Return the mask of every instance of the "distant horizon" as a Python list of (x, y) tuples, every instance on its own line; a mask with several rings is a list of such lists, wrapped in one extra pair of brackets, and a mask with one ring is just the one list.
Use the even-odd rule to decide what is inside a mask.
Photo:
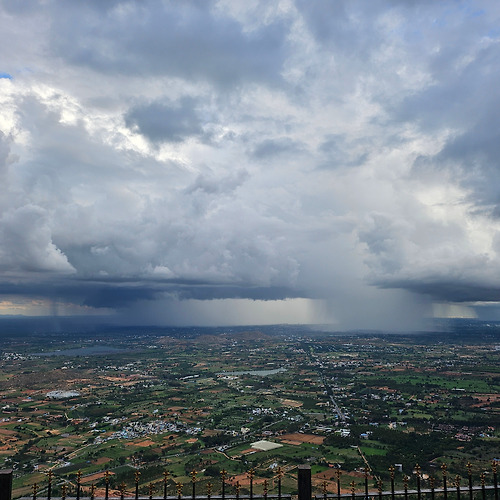
[(191, 329), (208, 330), (234, 329), (238, 331), (255, 331), (259, 329), (288, 328), (292, 330), (303, 328), (312, 332), (336, 333), (385, 334), (405, 334), (450, 333), (450, 326), (457, 325), (476, 325), (481, 326), (496, 325), (500, 326), (500, 320), (486, 320), (475, 318), (429, 318), (427, 329), (409, 330), (399, 329), (389, 330), (364, 328), (342, 329), (336, 325), (321, 323), (263, 323), (203, 325), (199, 324), (169, 324), (147, 323), (126, 324), (119, 322), (115, 316), (92, 316), (72, 315), (52, 317), (48, 315), (42, 316), (0, 315), (0, 323), (34, 324), (40, 323), (39, 327), (44, 331), (50, 331), (54, 333), (64, 333), (63, 328), (78, 328), (83, 332), (91, 330), (111, 328), (115, 330), (149, 329), (160, 330), (176, 329), (187, 330)]

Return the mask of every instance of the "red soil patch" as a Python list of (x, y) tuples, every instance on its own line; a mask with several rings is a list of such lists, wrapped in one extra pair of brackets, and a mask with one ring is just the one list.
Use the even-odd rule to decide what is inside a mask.
[(0, 429), (0, 435), (8, 436), (12, 436), (16, 435), (16, 431), (11, 430), (7, 429)]
[(158, 444), (151, 440), (142, 440), (144, 441), (136, 442), (127, 442), (126, 445), (128, 446), (147, 447)]
[(282, 441), (288, 441), (298, 443), (306, 443), (320, 445), (324, 443), (325, 437), (311, 434), (292, 433), (294, 434), (284, 434), (278, 438)]
[[(104, 477), (105, 477), (105, 472), (100, 472), (84, 477), (82, 477), (81, 482), (82, 484), (94, 482)], [(110, 476), (115, 474), (113, 472), (109, 472)]]
[(241, 451), (241, 455), (251, 454), (256, 452), (263, 451), (254, 448), (250, 448), (248, 449), (244, 449), (246, 450)]
[[(232, 485), (235, 486), (238, 481), (241, 487), (249, 487), (250, 483), (250, 479), (246, 473), (242, 474), (231, 477), (227, 479), (227, 482)], [(263, 484), (265, 480), (264, 478), (260, 478), (254, 477), (253, 481), (253, 485), (259, 485)]]
[(302, 444), (302, 442), (300, 441), (296, 441), (280, 439), (282, 443), (291, 445), (296, 446), (298, 446)]

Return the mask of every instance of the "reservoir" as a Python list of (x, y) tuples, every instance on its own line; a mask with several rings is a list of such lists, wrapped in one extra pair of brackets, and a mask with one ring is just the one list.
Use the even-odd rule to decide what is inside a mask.
[(286, 368), (277, 368), (279, 369), (263, 370), (257, 370), (237, 371), (220, 372), (216, 375), (227, 376), (251, 375), (262, 376), (266, 376), (284, 372), (286, 371)]
[(90, 347), (85, 347), (70, 349), (33, 353), (32, 355), (37, 356), (90, 356), (111, 354), (118, 353), (122, 353), (127, 350), (108, 346), (92, 346)]

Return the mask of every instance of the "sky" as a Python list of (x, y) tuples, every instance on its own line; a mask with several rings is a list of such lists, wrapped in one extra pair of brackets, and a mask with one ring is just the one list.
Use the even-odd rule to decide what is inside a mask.
[(207, 325), (279, 323), (329, 323), (338, 328), (417, 330), (431, 317), (500, 318), (500, 3), (495, 0), (460, 1), (334, 0), (182, 0), (88, 0), (84, 2), (0, 0), (0, 314), (112, 315), (124, 324)]

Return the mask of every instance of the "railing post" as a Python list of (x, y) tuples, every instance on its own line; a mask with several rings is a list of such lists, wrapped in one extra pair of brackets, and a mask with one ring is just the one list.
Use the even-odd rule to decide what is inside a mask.
[(392, 464), (389, 468), (391, 481), (391, 500), (394, 500), (395, 498), (395, 493), (394, 476), (395, 468)]
[(38, 486), (39, 485), (35, 482), (32, 486), (33, 496), (32, 495), (33, 500), (37, 500)]
[(468, 471), (468, 482), (469, 496), (469, 500), (473, 500), (473, 491), (472, 472), (472, 465), (469, 461), (466, 466)]
[(110, 474), (109, 470), (106, 470), (104, 474), (105, 480), (105, 500), (109, 500), (109, 486)]
[(170, 474), (168, 471), (164, 471), (163, 476), (164, 476), (163, 483), (163, 500), (167, 500), (167, 492), (168, 482), (168, 478)]
[(368, 500), (368, 477), (370, 470), (369, 468), (365, 466), (364, 471), (364, 480), (365, 496), (365, 500)]
[(482, 499), (484, 500), (486, 499), (485, 482), (485, 474), (483, 471), (480, 476), (481, 486), (482, 495)]
[(496, 460), (493, 460), (492, 462), (492, 466), (494, 485), (494, 490), (495, 500), (499, 500), (498, 485), (497, 470), (497, 466), (498, 464)]
[(281, 494), (282, 496), (281, 489), (281, 482), (283, 475), (283, 471), (280, 466), (277, 470), (278, 484), (278, 500), (281, 500)]
[(430, 476), (429, 480), (431, 491), (431, 500), (435, 500), (435, 478), (432, 476)]
[(222, 485), (221, 483), (221, 488), (222, 500), (225, 500), (225, 481), (227, 473), (228, 472), (224, 469), (223, 468), (220, 472), (221, 479)]
[(457, 474), (455, 480), (456, 492), (456, 496), (457, 500), (460, 500), (461, 488), (460, 490), (461, 477), (458, 475)]
[(415, 466), (416, 475), (417, 487), (417, 499), (420, 500), (421, 500), (421, 468), (418, 463)]
[(311, 500), (312, 496), (311, 466), (309, 465), (298, 465), (298, 500)]
[(250, 500), (254, 499), (253, 498), (253, 479), (255, 472), (253, 468), (252, 468), (248, 471), (249, 483), (250, 481), (249, 487), (249, 491), (250, 495), (249, 496)]
[(47, 499), (47, 500), (51, 500), (52, 492), (52, 482), (53, 474), (52, 470), (49, 470), (47, 475), (48, 477)]
[(81, 481), (81, 470), (78, 470), (77, 475), (77, 481), (76, 485), (77, 489), (76, 494), (76, 500), (80, 500)]
[(12, 496), (12, 477), (13, 473), (11, 469), (6, 470), (0, 470), (0, 500), (11, 500)]
[(405, 474), (403, 479), (404, 483), (404, 496), (405, 500), (408, 500), (408, 483), (409, 477)]
[(337, 468), (336, 471), (337, 489), (337, 496), (338, 500), (340, 500), (341, 494), (341, 484), (340, 480), (341, 474), (341, 470)]
[(176, 483), (177, 496), (178, 500), (181, 500), (182, 496), (183, 484), (179, 482)]
[[(190, 474), (191, 474), (192, 490), (192, 500), (195, 500), (196, 496), (196, 479), (197, 471), (193, 470), (192, 470)], [(224, 492), (223, 494), (223, 499), (224, 497)]]
[(134, 473), (135, 487), (135, 500), (138, 500), (139, 496), (139, 490), (138, 492), (140, 477), (141, 474), (140, 471), (136, 470)]
[(447, 500), (447, 466), (444, 462), (441, 466), (442, 473), (443, 479), (443, 496), (444, 500)]

